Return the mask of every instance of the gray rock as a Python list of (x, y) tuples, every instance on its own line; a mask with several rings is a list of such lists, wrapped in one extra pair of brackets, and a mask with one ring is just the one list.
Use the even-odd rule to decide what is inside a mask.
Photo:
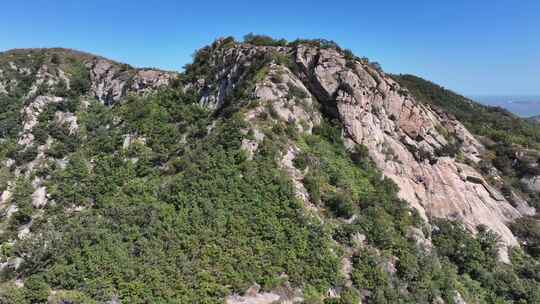
[(453, 298), (455, 304), (467, 304), (467, 302), (466, 302), (458, 291), (455, 291), (455, 294)]
[(433, 246), (433, 245), (430, 239), (426, 238), (422, 230), (418, 228), (414, 227), (410, 227), (408, 233), (407, 232), (407, 237), (413, 240), (419, 247), (428, 252), (430, 252)]
[(154, 90), (159, 87), (166, 85), (174, 78), (177, 77), (175, 73), (149, 69), (141, 70), (135, 70), (102, 58), (98, 58), (88, 64), (90, 69), (91, 83), (91, 94), (100, 101), (106, 104), (111, 104), (117, 102), (129, 92), (140, 94)]
[(47, 194), (46, 189), (44, 186), (40, 186), (42, 187), (39, 187), (33, 192), (32, 197), (32, 204), (34, 208), (40, 208), (44, 207), (47, 203)]
[(530, 191), (536, 192), (540, 192), (540, 176), (531, 176), (527, 177), (523, 177), (521, 180), (521, 183)]

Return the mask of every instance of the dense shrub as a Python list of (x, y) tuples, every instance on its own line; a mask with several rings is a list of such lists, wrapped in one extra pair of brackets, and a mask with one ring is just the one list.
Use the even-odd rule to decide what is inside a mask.
[(44, 281), (42, 277), (36, 276), (32, 276), (25, 280), (24, 290), (23, 293), (26, 300), (30, 303), (45, 303), (48, 298), (50, 290), (48, 284)]
[[(475, 238), (465, 229), (461, 223), (447, 220), (437, 220), (436, 229), (433, 234), (433, 243), (436, 247), (438, 254), (449, 259), (457, 268), (459, 274), (478, 282), (480, 286), (474, 287), (483, 291), (476, 296), (490, 303), (506, 301), (521, 303), (536, 303), (540, 298), (538, 290), (540, 282), (539, 278), (531, 279), (522, 272), (518, 263), (514, 263), (515, 268), (497, 261), (497, 257), (499, 245), (499, 237), (484, 227), (478, 227), (478, 234)], [(520, 263), (538, 264), (529, 257), (522, 255)]]
[(526, 251), (530, 254), (535, 257), (540, 257), (540, 219), (533, 217), (522, 217), (513, 222), (510, 227), (513, 233), (519, 237), (523, 242), (524, 247)]
[(323, 199), (325, 203), (334, 214), (339, 217), (343, 217), (347, 218), (351, 217), (354, 213), (355, 209), (354, 205), (351, 199), (347, 194), (341, 193), (328, 193)]
[[(144, 100), (132, 99), (114, 107), (111, 111), (121, 117), (122, 125), (111, 129), (110, 111), (95, 103), (80, 121), (84, 139), (78, 153), (72, 156), (66, 168), (57, 168), (47, 185), (51, 196), (56, 202), (55, 207), (44, 209), (48, 224), (40, 227), (41, 233), (16, 244), (15, 254), (33, 256), (22, 265), (26, 274), (43, 278), (43, 284), (36, 284), (35, 298), (46, 285), (53, 289), (78, 290), (85, 297), (108, 302), (114, 295), (124, 302), (195, 302), (217, 303), (232, 292), (241, 292), (255, 282), (266, 288), (274, 288), (282, 273), (286, 273), (291, 284), (298, 286), (311, 286), (322, 293), (338, 280), (339, 261), (327, 234), (320, 224), (304, 216), (294, 195), (291, 183), (275, 165), (276, 152), (263, 151), (250, 162), (241, 148), (243, 120), (233, 115), (229, 120), (219, 123), (209, 136), (206, 131), (211, 120), (207, 112), (182, 93), (165, 91)], [(114, 143), (111, 147), (117, 153), (111, 153), (103, 147), (111, 144), (96, 145), (96, 140), (114, 141), (115, 132), (136, 134), (147, 139), (143, 149), (127, 149), (138, 162), (126, 161), (121, 148)], [(74, 205), (86, 207), (82, 212), (67, 215), (63, 209)], [(261, 146), (263, 150), (274, 145), (268, 143)]]
[(90, 87), (90, 73), (87, 67), (80, 61), (72, 60), (70, 64), (70, 95), (75, 96), (79, 96), (83, 95), (87, 93)]
[(0, 109), (2, 109), (0, 112), (0, 138), (4, 139), (7, 138), (17, 136), (22, 129), (22, 125), (20, 113), (23, 105), (23, 100), (20, 98), (0, 94)]
[(245, 35), (243, 40), (245, 44), (246, 43), (252, 44), (258, 46), (286, 46), (288, 42), (284, 39), (281, 39), (277, 40), (269, 36), (263, 35), (256, 35), (252, 33), (250, 33)]

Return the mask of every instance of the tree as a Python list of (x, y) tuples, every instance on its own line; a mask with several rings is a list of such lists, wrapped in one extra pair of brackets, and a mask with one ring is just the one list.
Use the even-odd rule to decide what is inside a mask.
[(43, 303), (47, 302), (50, 291), (48, 284), (44, 281), (42, 277), (38, 276), (32, 276), (25, 280), (24, 289), (24, 296), (26, 300), (30, 303)]

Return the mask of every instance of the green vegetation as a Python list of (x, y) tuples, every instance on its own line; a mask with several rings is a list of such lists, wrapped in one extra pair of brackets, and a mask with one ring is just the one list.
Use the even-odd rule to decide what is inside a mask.
[(0, 138), (12, 138), (16, 136), (22, 128), (22, 123), (21, 118), (19, 114), (23, 106), (22, 98), (12, 97), (0, 94), (0, 109), (3, 109), (0, 113)]
[(512, 232), (522, 240), (525, 251), (536, 258), (540, 258), (540, 218), (536, 217), (524, 217), (516, 220), (511, 226)]
[[(47, 207), (41, 221), (31, 226), (42, 233), (17, 242), (13, 254), (27, 256), (20, 272), (37, 280), (23, 289), (23, 300), (36, 303), (48, 288), (81, 292), (80, 296), (102, 301), (117, 297), (123, 302), (135, 303), (158, 302), (192, 302), (219, 303), (224, 296), (233, 292), (242, 292), (255, 281), (268, 290), (283, 280), (279, 277), (284, 272), (295, 286), (311, 285), (321, 293), (337, 281), (338, 258), (323, 226), (303, 214), (301, 206), (294, 197), (291, 183), (274, 164), (275, 155), (271, 148), (250, 162), (240, 148), (242, 119), (236, 116), (218, 123), (213, 133), (206, 135), (206, 129), (211, 121), (209, 113), (195, 103), (191, 97), (175, 91), (166, 90), (147, 99), (132, 98), (110, 110), (97, 103), (92, 105), (81, 121), (85, 139), (65, 169), (55, 168), (47, 185), (56, 204)], [(133, 134), (147, 140), (143, 146), (135, 144), (122, 151), (119, 134)], [(111, 112), (120, 117), (122, 124), (112, 128)], [(68, 211), (77, 206), (84, 208), (79, 212)], [(110, 153), (111, 148), (121, 153)]]
[(439, 220), (436, 224), (437, 228), (433, 234), (433, 242), (439, 254), (457, 266), (457, 270), (464, 288), (482, 303), (538, 303), (540, 299), (540, 278), (537, 274), (540, 269), (540, 263), (536, 260), (517, 249), (512, 251), (512, 266), (497, 262), (498, 236), (480, 226), (478, 236), (474, 237), (459, 223), (446, 220)]
[(70, 66), (69, 70), (70, 76), (70, 84), (71, 88), (69, 94), (73, 96), (79, 96), (83, 95), (87, 93), (90, 87), (90, 74), (88, 70), (82, 62), (72, 59), (70, 62)]
[(30, 222), (33, 211), (31, 200), (31, 196), (33, 189), (29, 181), (22, 178), (19, 178), (16, 183), (13, 194), (11, 200), (16, 203), (18, 209), (11, 218), (10, 226), (13, 231), (19, 226), (26, 224)]
[[(0, 96), (0, 118), (1, 134), (0, 159), (13, 158), (17, 167), (26, 164), (37, 156), (37, 146), (52, 141), (45, 152), (49, 159), (36, 170), (23, 171), (16, 179), (13, 167), (0, 169), (0, 191), (12, 187), (9, 202), (18, 208), (6, 221), (6, 209), (0, 215), (0, 262), (23, 258), (20, 268), (5, 267), (0, 273), (0, 303), (16, 304), (39, 303), (100, 303), (114, 300), (123, 303), (223, 303), (223, 298), (233, 293), (242, 293), (256, 282), (265, 291), (300, 287), (306, 303), (331, 304), (384, 303), (455, 303), (458, 293), (469, 303), (540, 303), (539, 220), (523, 217), (512, 225), (513, 232), (525, 243), (524, 250), (513, 248), (510, 265), (498, 262), (499, 236), (481, 226), (475, 238), (460, 223), (436, 219), (432, 230), (406, 202), (398, 198), (398, 186), (379, 172), (370, 160), (367, 147), (360, 145), (347, 149), (343, 141), (340, 122), (325, 118), (310, 134), (298, 132), (295, 123), (280, 121), (272, 104), (251, 100), (255, 84), (269, 77), (280, 84), (279, 76), (270, 74), (269, 61), (295, 69), (290, 55), (270, 52), (255, 57), (249, 66), (239, 67), (243, 79), (217, 112), (200, 106), (200, 96), (176, 83), (144, 97), (130, 95), (112, 106), (93, 101), (86, 105), (79, 102), (90, 86), (87, 68), (75, 57), (66, 57), (59, 50), (46, 56), (32, 53), (32, 67), (44, 63), (61, 66), (69, 70), (71, 90), (61, 83), (53, 90), (65, 100), (45, 106), (33, 131), (36, 145), (24, 147), (15, 144), (21, 130), (20, 111), (24, 105), (22, 91), (29, 86), (22, 83), (16, 93)], [(493, 162), (512, 181), (537, 171), (530, 161), (534, 156), (515, 158), (517, 145), (535, 146), (534, 131), (512, 118), (495, 127), (495, 111), (469, 102), (443, 89), (407, 76), (397, 76), (424, 102), (447, 109), (479, 134), (495, 141), (504, 130), (510, 133), (498, 144), (489, 145), (491, 152), (481, 165), (487, 170)], [(196, 81), (213, 73), (212, 52), (229, 49), (236, 43), (230, 36), (198, 51), (179, 82)], [(296, 196), (291, 178), (277, 165), (291, 144), (299, 149), (292, 164), (305, 175), (302, 181), (315, 208), (306, 208)], [(300, 40), (290, 42), (249, 34), (244, 41), (256, 45), (293, 46), (302, 43), (341, 50), (349, 66), (359, 59), (330, 40)], [(32, 206), (33, 181), (43, 177), (50, 203), (38, 209)], [(265, 136), (252, 158), (241, 148), (243, 139), (254, 139), (253, 123)], [(77, 116), (78, 133), (55, 121), (59, 112), (70, 112)], [(461, 143), (445, 133), (451, 143), (435, 152), (437, 156), (457, 156)], [(289, 82), (289, 99), (306, 99), (307, 92)], [(254, 122), (246, 122), (243, 112), (258, 107), (263, 111)], [(467, 113), (478, 107), (487, 120), (484, 127)], [(340, 274), (342, 259), (349, 259), (352, 269), (346, 278)], [(20, 228), (31, 222), (29, 237), (19, 238)], [(340, 291), (340, 298), (326, 298), (329, 287)], [(20, 277), (25, 287), (17, 287), (12, 283)], [(433, 247), (418, 241), (430, 237)], [(19, 63), (29, 59), (12, 57)], [(387, 147), (388, 158), (394, 153)]]
[(258, 46), (287, 46), (288, 42), (284, 39), (281, 39), (277, 40), (269, 36), (263, 35), (256, 35), (252, 33), (251, 33), (244, 35), (244, 39), (243, 42), (246, 43), (252, 44)]

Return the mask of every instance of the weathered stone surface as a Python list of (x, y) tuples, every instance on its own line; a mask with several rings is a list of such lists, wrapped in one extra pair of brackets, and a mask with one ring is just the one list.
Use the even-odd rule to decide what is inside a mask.
[[(334, 50), (315, 50), (305, 47), (300, 47), (297, 52), (297, 62), (301, 65), (304, 74), (303, 79), (320, 102), (333, 106), (345, 129), (346, 137), (354, 143), (366, 145), (372, 158), (384, 174), (396, 182), (400, 188), (399, 195), (420, 211), (425, 218), (442, 217), (462, 220), (468, 228), (474, 231), (477, 225), (484, 224), (501, 235), (507, 245), (517, 245), (517, 241), (505, 224), (522, 214), (492, 188), (486, 188), (487, 184), (480, 174), (471, 167), (450, 157), (435, 157), (435, 151), (448, 144), (447, 138), (437, 130), (443, 125), (455, 136), (463, 141), (462, 153), (468, 158), (475, 161), (483, 147), (459, 122), (440, 114), (417, 102), (410, 96), (392, 79), (368, 64), (356, 62), (353, 70), (345, 65), (343, 57)], [(431, 158), (422, 160), (413, 151), (423, 151)]]
[(135, 143), (142, 144), (142, 145), (146, 144), (146, 138), (133, 134), (128, 134), (124, 136), (124, 138), (122, 148), (124, 149), (128, 149), (131, 145)]
[(523, 215), (527, 215), (532, 216), (536, 214), (536, 210), (535, 208), (528, 205), (528, 203), (513, 191), (512, 191), (510, 199), (512, 203), (513, 206)]
[(0, 263), (0, 271), (5, 270), (3, 269), (16, 270), (19, 268), (23, 261), (23, 259), (19, 257), (13, 257), (4, 262), (5, 263)]
[(294, 167), (293, 161), (298, 153), (298, 149), (296, 147), (290, 146), (284, 155), (280, 163), (281, 166), (287, 173), (291, 178), (295, 191), (296, 196), (303, 202), (305, 207), (311, 210), (315, 210), (316, 208), (310, 201), (309, 194), (304, 186), (302, 182), (303, 174), (298, 169)]
[(357, 232), (358, 233), (353, 234), (352, 238), (352, 242), (356, 248), (361, 248), (365, 246), (366, 245), (366, 241), (367, 239), (365, 235)]
[(32, 197), (32, 204), (34, 208), (40, 208), (44, 207), (47, 203), (47, 199), (46, 195), (47, 195), (46, 189), (44, 186), (40, 186), (42, 187), (39, 187), (33, 192)]
[(296, 289), (293, 289), (287, 284), (281, 288), (275, 291), (269, 292), (260, 292), (260, 286), (255, 283), (250, 287), (246, 290), (243, 296), (236, 294), (226, 297), (225, 302), (227, 304), (288, 304), (299, 303), (303, 301), (300, 290)]
[(427, 252), (430, 252), (433, 246), (433, 245), (430, 239), (426, 238), (426, 237), (421, 229), (414, 227), (410, 227), (408, 233), (407, 232), (407, 237), (415, 242), (419, 248), (421, 248)]
[(525, 186), (528, 190), (536, 192), (540, 192), (540, 176), (527, 176), (529, 177), (524, 177), (521, 179), (521, 183), (525, 185)]
[(2, 192), (0, 196), (0, 206), (4, 205), (10, 198), (12, 194), (11, 188), (9, 185), (8, 188), (3, 191)]
[(77, 115), (76, 117), (73, 113), (67, 112), (61, 112), (59, 111), (55, 113), (55, 121), (59, 126), (63, 126), (67, 127), (68, 130), (70, 135), (72, 135), (78, 132), (79, 128), (77, 121)]
[(23, 133), (18, 140), (18, 144), (23, 146), (32, 145), (34, 137), (31, 132), (33, 128), (37, 125), (39, 115), (44, 111), (48, 104), (62, 102), (63, 98), (59, 97), (51, 96), (37, 96), (35, 99), (22, 109), (23, 121)]
[[(320, 122), (320, 116), (309, 112), (309, 106), (287, 105), (287, 97), (291, 90), (290, 83), (306, 92), (306, 103), (316, 100), (320, 103), (325, 114), (340, 120), (344, 128), (345, 141), (349, 147), (358, 144), (367, 146), (371, 157), (384, 174), (398, 184), (400, 189), (399, 196), (407, 201), (427, 220), (437, 217), (462, 220), (468, 229), (474, 232), (477, 225), (482, 224), (497, 232), (507, 245), (517, 245), (516, 239), (506, 225), (510, 221), (530, 211), (526, 203), (520, 200), (521, 207), (515, 207), (497, 190), (486, 182), (482, 175), (469, 165), (459, 162), (453, 157), (441, 157), (437, 153), (451, 143), (450, 140), (462, 142), (460, 151), (464, 158), (476, 164), (485, 148), (458, 120), (438, 109), (433, 109), (416, 101), (409, 93), (390, 77), (367, 62), (347, 59), (338, 51), (332, 48), (324, 49), (301, 45), (294, 49), (287, 48), (258, 47), (247, 45), (240, 45), (220, 51), (209, 61), (216, 71), (214, 79), (207, 79), (193, 85), (203, 93), (201, 103), (213, 108), (219, 108), (224, 100), (243, 80), (245, 69), (257, 54), (275, 52), (285, 55), (293, 53), (298, 68), (293, 71), (286, 67), (271, 62), (268, 66), (268, 75), (258, 82), (250, 96), (271, 107), (280, 121), (304, 121), (308, 131)], [(307, 203), (309, 197), (303, 194), (300, 177), (291, 164), (293, 151), (288, 151), (281, 164), (292, 177), (299, 196)], [(246, 119), (253, 122), (266, 110), (261, 106), (247, 112)]]
[(17, 236), (19, 239), (23, 239), (29, 236), (30, 234), (30, 228), (32, 224), (32, 222), (29, 223), (21, 226), (20, 226), (17, 231)]
[[(250, 129), (253, 133), (253, 139), (243, 139), (242, 141), (241, 148), (248, 153), (248, 159), (252, 159), (254, 155), (254, 154), (258, 148), (260, 141), (261, 143), (264, 139), (264, 134), (256, 128), (252, 128), (254, 129)], [(248, 132), (250, 131), (245, 131)]]
[[(2, 82), (0, 82), (0, 94), (8, 94), (8, 90), (7, 92), (6, 85)], [(0, 76), (1, 78), (1, 74)]]
[(273, 293), (258, 293), (254, 295), (241, 296), (235, 295), (227, 297), (225, 302), (228, 304), (268, 304), (277, 303), (280, 299), (280, 295)]
[(454, 303), (457, 304), (467, 304), (467, 303), (463, 298), (460, 293), (456, 291), (454, 296), (453, 299)]
[(302, 303), (304, 299), (300, 296), (295, 296), (291, 297), (284, 295), (272, 292), (265, 292), (263, 293), (258, 293), (254, 295), (248, 295), (242, 296), (236, 295), (228, 296), (225, 300), (225, 304), (285, 304)]
[(176, 77), (176, 73), (147, 69), (142, 69), (138, 70), (127, 67), (102, 58), (97, 58), (88, 64), (90, 70), (91, 84), (91, 94), (100, 101), (106, 104), (111, 104), (123, 97), (129, 92), (133, 92), (139, 94), (156, 89), (157, 88), (169, 84), (172, 79)]

